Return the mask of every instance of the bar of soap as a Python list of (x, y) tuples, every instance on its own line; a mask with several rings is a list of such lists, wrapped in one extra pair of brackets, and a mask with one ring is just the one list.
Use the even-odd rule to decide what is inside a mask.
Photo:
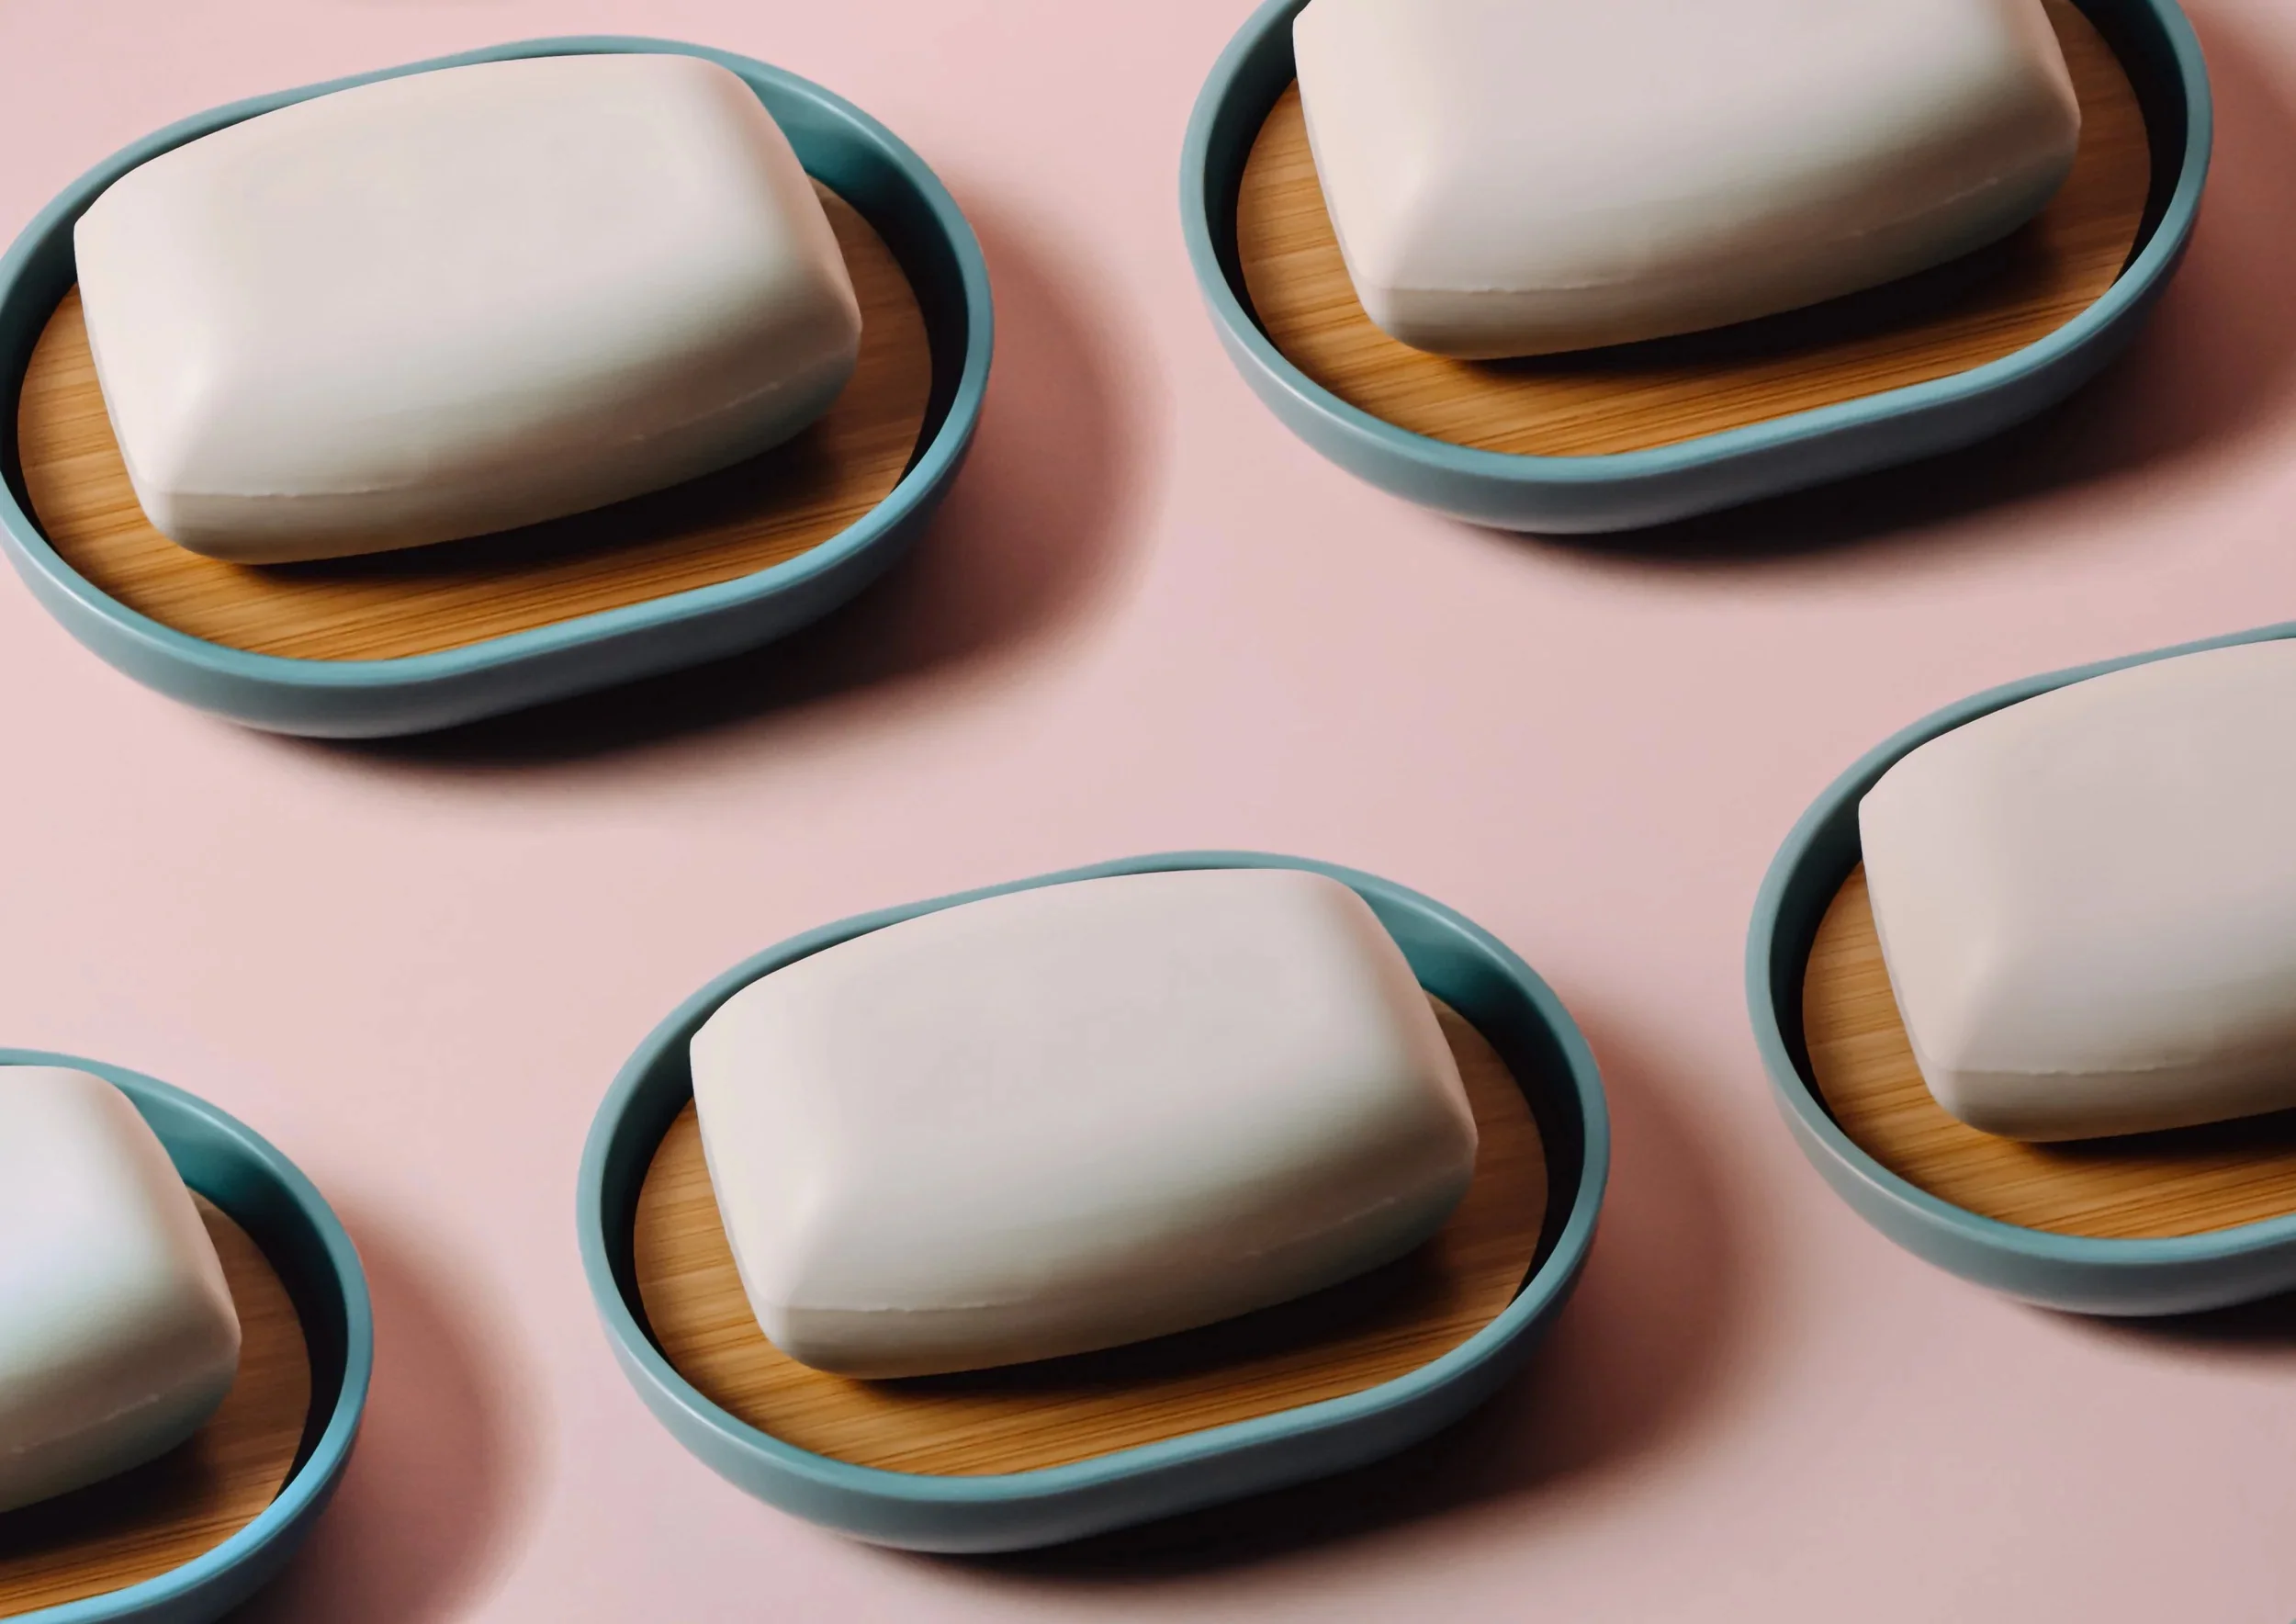
[(219, 1407), (236, 1378), (241, 1327), (220, 1263), (192, 1200), (163, 1147), (124, 1093), (102, 1078), (71, 1068), (0, 1066), (0, 1513), (87, 1485), (152, 1460), (191, 1436)]
[(748, 86), (726, 68), (690, 55), (608, 53), (491, 62), (386, 79), (297, 103), (213, 133), (139, 165), (100, 196), (74, 228), (87, 331), (110, 421), (137, 497), (154, 527), (186, 548), (246, 564), (403, 548), (526, 524), (615, 502), (726, 467), (785, 440), (824, 413), (854, 372), (861, 312), (830, 224), (787, 139)]
[(1702, 330), (1812, 304), (1911, 274), (1996, 242), (2040, 211), (2071, 170), (2081, 118), (2066, 65), (2039, 0), (1311, 0), (1293, 24), (1298, 78), (1317, 174), (1349, 275), (1369, 320), (1403, 344), (1451, 356), (1484, 358), (1561, 352)]
[(2175, 1128), (2296, 1106), (2296, 761), (2286, 738), (2296, 706), (2296, 642), (2267, 641), (2145, 662), (2049, 692), (1950, 731), (1903, 757), (1861, 801), (1859, 822), (1875, 923), (1906, 1032), (1930, 1093), (1955, 1118), (1993, 1133), (2044, 1142)]
[(1322, 1288), (1404, 1255), (1439, 1228), (1469, 1188), (1478, 1136), (1455, 1060), (1410, 966), (1364, 900), (1339, 882), (1300, 871), (1249, 868), (1127, 875), (1026, 889), (914, 918), (840, 943), (760, 978), (724, 1003), (691, 1041), (695, 1105), (718, 1207), (748, 1301), (768, 1339), (799, 1363), (851, 1376), (891, 1377), (975, 1369), (1092, 1350), (1198, 1326)]

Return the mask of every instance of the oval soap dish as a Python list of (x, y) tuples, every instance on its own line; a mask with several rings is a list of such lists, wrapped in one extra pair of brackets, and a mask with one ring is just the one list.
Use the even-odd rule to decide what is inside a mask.
[(2065, 1144), (2027, 1144), (1984, 1133), (1950, 1118), (1930, 1095), (1914, 1061), (1883, 964), (1860, 860), (1858, 802), (1893, 764), (1926, 741), (2011, 704), (2115, 669), (2211, 648), (2296, 636), (2293, 624), (2053, 673), (1988, 691), (1941, 710), (1887, 739), (1845, 772), (1802, 817), (1773, 861), (1758, 897), (1748, 942), (1748, 995), (1756, 1037), (1788, 1123), (1806, 1154), (1849, 1204), (1900, 1246), (1964, 1278), (2040, 1304), (2097, 1314), (2149, 1315), (2223, 1307), (2296, 1288), (2296, 1112), (2179, 1131)]
[[(1458, 1418), (1514, 1370), (1566, 1297), (1590, 1244), (1607, 1170), (1608, 1121), (1596, 1067), (1568, 1014), (1536, 976), (1491, 936), (1427, 898), (1365, 874), (1289, 859), (1223, 852), (1132, 859), (849, 919), (790, 941), (725, 974), (666, 1019), (622, 1070), (591, 1128), (579, 1190), (580, 1237), (592, 1290), (617, 1356), (643, 1398), (687, 1448), (735, 1483), (784, 1509), (872, 1542), (940, 1551), (983, 1551), (1047, 1545), (1328, 1473), (1388, 1454)], [(1441, 1235), (1402, 1262), (1305, 1299), (1197, 1331), (1096, 1354), (962, 1376), (869, 1382), (827, 1376), (793, 1364), (767, 1343), (749, 1313), (716, 1212), (692, 1110), (686, 1042), (723, 1000), (761, 975), (844, 940), (923, 913), (1003, 891), (1119, 874), (1270, 864), (1311, 869), (1355, 887), (1395, 936), (1435, 1005), (1468, 1083), (1482, 1137), (1473, 1188)]]
[(373, 1359), (372, 1318), (365, 1277), (349, 1237), (311, 1183), (271, 1145), (218, 1109), (148, 1077), (98, 1062), (27, 1050), (0, 1050), (0, 1088), (9, 1066), (62, 1066), (95, 1073), (122, 1089), (151, 1125), (189, 1187), (222, 1261), (242, 1328), (240, 1370), (221, 1409), (191, 1438), (154, 1461), (79, 1491), (0, 1515), (0, 1618), (40, 1624), (202, 1624), (228, 1613), (279, 1571), (323, 1510), (346, 1461), (365, 1408)]
[(1222, 54), (1195, 106), (1182, 164), (1182, 219), (1198, 281), (1225, 347), (1250, 386), (1289, 427), (1340, 467), (1409, 501), (1478, 523), (1529, 532), (1600, 533), (1652, 525), (1946, 450), (1988, 436), (2064, 398), (2121, 349), (2180, 260), (2199, 207), (2212, 138), (2210, 91), (2198, 42), (2172, 0), (2047, 0), (2084, 107), (2082, 146), (2072, 177), (2040, 219), (2001, 244), (1929, 273), (1814, 309), (1683, 338), (1514, 362), (1459, 362), (1411, 350), (1375, 328), (1354, 296), (1317, 181), (1294, 77), (1291, 23), (1307, 0), (1266, 0)]
[[(970, 226), (918, 155), (861, 110), (802, 78), (748, 59), (674, 42), (613, 38), (545, 39), (505, 45), (236, 103), (170, 126), (96, 166), (43, 210), (0, 262), (0, 365), (17, 386), (14, 449), (0, 502), (0, 542), (39, 600), (84, 643), (126, 673), (174, 697), (259, 727), (313, 736), (377, 736), (434, 728), (727, 655), (782, 636), (852, 597), (906, 550), (961, 465), (977, 421), (990, 359), (993, 321), (985, 266)], [(149, 525), (129, 485), (91, 362), (73, 274), (72, 226), (111, 181), (153, 156), (242, 118), (370, 79), (507, 58), (607, 51), (674, 51), (706, 57), (742, 76), (781, 124), (822, 195), (863, 307), (860, 367), (827, 416), (791, 442), (734, 468), (609, 508), (517, 531), (368, 558), (262, 567), (233, 565), (180, 549)]]

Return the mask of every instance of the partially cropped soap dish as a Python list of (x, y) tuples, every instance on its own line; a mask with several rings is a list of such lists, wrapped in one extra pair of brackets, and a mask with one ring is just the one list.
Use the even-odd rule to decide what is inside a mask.
[(1182, 218), (1198, 280), (1223, 344), (1250, 386), (1289, 427), (1340, 467), (1409, 501), (1480, 524), (1552, 534), (1615, 532), (1660, 524), (1947, 450), (1989, 436), (2063, 399), (2119, 352), (2178, 265), (2193, 225), (2208, 166), (2213, 119), (2200, 50), (2172, 0), (2046, 0), (2085, 112), (2080, 154), (2070, 180), (2041, 218), (2001, 245), (1923, 275), (1807, 310), (1687, 337), (1526, 361), (1460, 362), (1411, 350), (1375, 328), (1354, 296), (1318, 184), (1295, 80), (1291, 25), (1307, 0), (1266, 0), (1222, 54), (1196, 105), (1182, 161)]
[(1916, 1065), (1880, 954), (1861, 857), (1859, 802), (1893, 765), (1928, 741), (2013, 704), (2111, 671), (2209, 648), (2296, 637), (2295, 623), (2032, 678), (1964, 699), (1886, 739), (1845, 772), (1803, 816), (1775, 857), (1757, 899), (1747, 947), (1748, 995), (1755, 1033), (1786, 1120), (1806, 1155), (1851, 1206), (1890, 1238), (1932, 1263), (1981, 1284), (2047, 1306), (2099, 1314), (2151, 1315), (2218, 1308), (2296, 1289), (2296, 1112), (2121, 1138), (2039, 1145), (1982, 1133), (1953, 1119), (1932, 1099)]
[[(752, 60), (671, 41), (605, 38), (526, 40), (214, 108), (155, 133), (95, 167), (41, 211), (0, 262), (0, 347), (17, 394), (0, 535), (18, 572), (74, 637), (118, 669), (173, 697), (268, 730), (321, 736), (378, 736), (432, 729), (731, 654), (785, 635), (859, 592), (906, 551), (960, 467), (978, 419), (993, 329), (986, 271), (974, 236), (943, 186), (917, 155), (864, 113), (807, 81)], [(748, 83), (788, 136), (827, 207), (863, 311), (860, 367), (826, 417), (791, 442), (726, 471), (589, 513), (481, 538), (363, 558), (248, 569), (178, 548), (149, 524), (129, 483), (96, 383), (74, 281), (73, 225), (111, 182), (149, 159), (243, 118), (366, 81), (504, 59), (610, 52), (681, 52), (719, 62)]]
[[(934, 1551), (990, 1551), (1052, 1544), (1334, 1472), (1390, 1453), (1458, 1418), (1512, 1374), (1564, 1301), (1590, 1246), (1609, 1160), (1607, 1114), (1593, 1060), (1566, 1011), (1536, 975), (1487, 933), (1434, 901), (1371, 876), (1291, 859), (1228, 853), (1185, 853), (1130, 860), (850, 919), (782, 943), (719, 977), (669, 1016), (625, 1065), (599, 1111), (585, 1151), (578, 1197), (580, 1240), (591, 1289), (618, 1359), (645, 1402), (692, 1451), (732, 1482), (779, 1507), (872, 1542)], [(728, 997), (770, 971), (895, 922), (996, 893), (1114, 874), (1267, 865), (1305, 869), (1333, 876), (1362, 895), (1400, 946), (1435, 1008), (1467, 1084), (1482, 1138), (1473, 1188), (1436, 1240), (1400, 1263), (1306, 1299), (1207, 1328), (1109, 1351), (967, 1375), (861, 1383), (805, 1370), (778, 1353), (757, 1328), (736, 1273), (700, 1150), (686, 1044)]]
[(100, 1076), (126, 1094), (157, 1135), (197, 1200), (224, 1267), (242, 1329), (239, 1375), (221, 1409), (186, 1444), (131, 1472), (0, 1516), (0, 1618), (54, 1624), (141, 1620), (199, 1624), (226, 1615), (278, 1572), (321, 1516), (346, 1461), (366, 1405), (373, 1357), (372, 1317), (364, 1274), (349, 1238), (317, 1190), (271, 1145), (218, 1109), (156, 1080), (99, 1062), (25, 1050), (0, 1050), (0, 1088), (8, 1066), (66, 1066)]

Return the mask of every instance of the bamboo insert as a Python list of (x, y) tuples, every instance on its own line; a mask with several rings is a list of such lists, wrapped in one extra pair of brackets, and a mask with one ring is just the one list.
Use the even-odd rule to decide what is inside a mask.
[(1813, 1079), (1831, 1115), (1849, 1136), (1889, 1170), (1946, 1201), (1991, 1219), (2070, 1235), (2128, 1238), (2193, 1235), (2296, 1212), (2296, 1111), (2167, 1133), (2035, 1145), (1987, 1134), (1959, 1122), (1935, 1103), (1919, 1072), (1887, 981), (1862, 865), (1845, 882), (1822, 920), (1805, 971), (1802, 1019)]
[(857, 373), (825, 418), (786, 445), (729, 470), (594, 513), (490, 536), (361, 558), (251, 568), (207, 558), (176, 547), (150, 525), (136, 501), (104, 410), (76, 288), (61, 304), (35, 347), (18, 399), (18, 445), (30, 508), (50, 543), (67, 564), (122, 605), (193, 637), (246, 651), (317, 660), (376, 660), (435, 652), (751, 574), (799, 555), (846, 529), (888, 496), (907, 468), (922, 434), (931, 379), (930, 344), (917, 297), (889, 249), (853, 209), (817, 183), (862, 308), (863, 334)]
[(72, 1494), (0, 1515), (0, 1619), (110, 1593), (165, 1574), (217, 1547), (252, 1521), (277, 1497), (295, 1462), (310, 1407), (311, 1373), (300, 1324), (286, 1289), (256, 1245), (236, 1224), (203, 1198), (194, 1197), (222, 1262), (242, 1330), (238, 1377), (219, 1410), (194, 1438), (154, 1461)]
[(1255, 316), (1274, 345), (1313, 381), (1347, 402), (1407, 431), (1465, 446), (1534, 456), (1596, 455), (1653, 448), (1968, 370), (2016, 352), (2068, 322), (2112, 286), (2133, 254), (2152, 181), (2145, 123), (2132, 85), (2109, 46), (2069, 0), (2047, 0), (2083, 108), (2083, 131), (2074, 172), (2043, 214), (2004, 243), (1936, 271), (1824, 306), (1706, 334), (1560, 356), (1502, 362), (1460, 362), (1409, 349), (1375, 328), (1356, 299), (1318, 186), (1296, 83), (1282, 94), (1259, 133), (1243, 175), (1236, 218), (1239, 259)]
[(1360, 1391), (1423, 1366), (1487, 1325), (1517, 1294), (1536, 1256), (1548, 1191), (1544, 1146), (1525, 1099), (1501, 1057), (1468, 1022), (1437, 1000), (1435, 1008), (1464, 1077), (1481, 1135), (1472, 1188), (1444, 1230), (1415, 1254), (1372, 1275), (1235, 1321), (1117, 1350), (964, 1375), (866, 1382), (813, 1371), (782, 1356), (762, 1336), (744, 1297), (709, 1183), (694, 1109), (689, 1102), (657, 1151), (638, 1199), (634, 1239), (636, 1280), (654, 1338), (672, 1365), (707, 1398), (740, 1419), (793, 1445), (853, 1463), (917, 1473), (974, 1476), (1057, 1465)]

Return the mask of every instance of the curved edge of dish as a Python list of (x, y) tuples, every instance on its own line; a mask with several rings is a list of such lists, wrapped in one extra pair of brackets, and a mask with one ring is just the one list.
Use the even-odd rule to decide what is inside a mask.
[(75, 571), (47, 542), (22, 491), (12, 407), (4, 431), (8, 479), (0, 492), (0, 543), (35, 595), (79, 641), (118, 670), (171, 697), (264, 730), (323, 737), (377, 737), (432, 730), (737, 653), (779, 637), (834, 609), (867, 586), (905, 552), (962, 466), (977, 426), (994, 346), (993, 305), (985, 260), (968, 220), (923, 158), (867, 113), (810, 81), (755, 60), (696, 44), (632, 36), (570, 36), (505, 43), (264, 95), (195, 114), (124, 148), (78, 177), (28, 225), (0, 260), (0, 367), (18, 389), (32, 346), (70, 279), (70, 229), (96, 197), (128, 170), (184, 142), (284, 105), (372, 81), (484, 62), (546, 55), (653, 51), (701, 56), (732, 69), (757, 91), (799, 143), (832, 142), (807, 167), (853, 172), (826, 175), (878, 228), (908, 269), (919, 254), (940, 259), (939, 286), (921, 286), (933, 340), (935, 377), (924, 446), (892, 492), (848, 529), (796, 557), (744, 577), (433, 653), (375, 660), (320, 660), (253, 653), (188, 636), (125, 606)]
[(123, 1089), (158, 1133), (186, 1181), (248, 1230), (284, 1280), (298, 1309), (312, 1363), (313, 1411), (297, 1462), (272, 1505), (227, 1539), (172, 1571), (113, 1592), (25, 1615), (21, 1624), (110, 1624), (146, 1619), (185, 1624), (219, 1618), (272, 1580), (301, 1544), (333, 1494), (365, 1415), (374, 1361), (373, 1313), (366, 1276), (352, 1241), (325, 1199), (294, 1163), (245, 1124), (195, 1095), (129, 1068), (69, 1054), (0, 1048), (0, 1066), (62, 1065), (96, 1074)]
[(1881, 742), (1840, 774), (1796, 821), (1770, 864), (1754, 903), (1746, 946), (1746, 992), (1754, 1037), (1780, 1109), (1804, 1154), (1848, 1204), (1891, 1240), (1926, 1260), (1975, 1283), (2043, 1306), (2103, 1316), (2155, 1316), (2231, 1306), (2296, 1288), (2296, 1213), (2187, 1236), (2132, 1239), (2066, 1235), (1989, 1219), (1944, 1201), (1885, 1168), (1837, 1125), (1809, 1078), (1800, 1031), (1800, 997), (1806, 959), (1822, 915), (1858, 859), (1856, 809), (1864, 793), (1895, 763), (1919, 745), (1994, 711), (2058, 687), (2120, 669), (2209, 648), (2296, 637), (2296, 623), (2287, 623), (2050, 672), (1990, 689), (1942, 708)]
[(2121, 351), (2173, 274), (2189, 243), (2213, 149), (2213, 104), (2200, 42), (2175, 0), (2078, 0), (2084, 10), (2134, 30), (2147, 61), (2129, 65), (2166, 98), (2183, 130), (2174, 181), (2142, 247), (2109, 290), (2069, 323), (2010, 355), (1958, 374), (1647, 450), (1578, 457), (1534, 456), (1466, 447), (1404, 430), (1350, 404), (1311, 380), (1273, 344), (1250, 311), (1232, 252), (1234, 194), (1244, 157), (1273, 99), (1292, 76), (1289, 25), (1308, 0), (1265, 0), (1217, 60), (1192, 111), (1183, 149), (1180, 205), (1189, 261), (1222, 344), (1249, 386), (1289, 429), (1329, 460), (1385, 491), (1452, 516), (1503, 529), (1591, 535), (1645, 528), (1953, 450), (1993, 435), (2065, 399)]
[[(1528, 965), (1488, 932), (1433, 899), (1364, 873), (1307, 860), (1244, 851), (1165, 853), (1090, 865), (854, 917), (788, 940), (723, 974), (662, 1021), (621, 1070), (595, 1117), (581, 1162), (577, 1216), (585, 1271), (615, 1356), (645, 1403), (686, 1448), (729, 1481), (782, 1509), (872, 1543), (944, 1552), (980, 1552), (1043, 1547), (1363, 1465), (1431, 1434), (1488, 1397), (1523, 1361), (1569, 1295), (1585, 1261), (1606, 1187), (1610, 1149), (1607, 1109), (1593, 1055), (1560, 1001)], [(628, 1219), (653, 1149), (689, 1095), (670, 1055), (725, 998), (760, 976), (838, 942), (910, 917), (1009, 891), (1120, 874), (1242, 865), (1295, 867), (1331, 875), (1369, 900), (1426, 982), (1527, 1071), (1534, 1065), (1567, 1121), (1548, 1124), (1550, 1166), (1576, 1155), (1576, 1178), (1550, 1195), (1548, 1241), (1514, 1301), (1470, 1339), (1412, 1372), (1359, 1393), (1057, 1467), (985, 1476), (932, 1476), (857, 1466), (799, 1449), (733, 1417), (688, 1384), (656, 1348), (644, 1324), (629, 1262)]]

